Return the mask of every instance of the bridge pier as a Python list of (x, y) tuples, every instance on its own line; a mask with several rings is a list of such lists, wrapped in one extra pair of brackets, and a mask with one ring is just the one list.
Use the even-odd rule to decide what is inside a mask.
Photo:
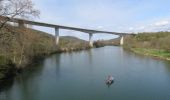
[(124, 43), (124, 37), (122, 35), (120, 38), (120, 45), (122, 46)]
[(93, 34), (91, 33), (89, 33), (89, 46), (92, 47), (93, 47), (93, 42), (92, 38)]
[(24, 21), (22, 20), (18, 20), (18, 27), (20, 28), (24, 28), (25, 26), (24, 25)]
[(57, 27), (55, 27), (55, 39), (56, 45), (59, 45), (59, 28)]

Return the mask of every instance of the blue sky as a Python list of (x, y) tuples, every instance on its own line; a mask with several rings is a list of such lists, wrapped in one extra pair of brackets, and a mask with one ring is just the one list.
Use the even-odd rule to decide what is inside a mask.
[[(34, 19), (36, 20), (54, 24), (72, 26), (85, 28), (102, 30), (118, 32), (136, 32), (165, 31), (169, 31), (170, 29), (170, 0), (33, 0), (34, 4), (35, 2), (35, 7), (40, 10), (41, 14), (39, 19)], [(83, 34), (79, 32), (73, 31), (64, 30), (60, 30), (60, 35), (67, 35), (76, 36), (83, 39), (88, 39), (88, 35), (87, 34)], [(93, 38), (94, 40), (99, 39), (108, 39), (113, 38), (116, 36), (106, 34), (102, 34), (100, 35), (95, 35)], [(35, 27), (38, 29), (54, 34), (54, 29), (47, 28), (43, 28)]]

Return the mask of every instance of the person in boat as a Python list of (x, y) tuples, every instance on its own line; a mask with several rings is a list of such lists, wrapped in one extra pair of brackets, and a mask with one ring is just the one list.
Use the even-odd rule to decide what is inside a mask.
[(114, 80), (113, 76), (109, 75), (106, 81), (106, 84), (112, 84)]

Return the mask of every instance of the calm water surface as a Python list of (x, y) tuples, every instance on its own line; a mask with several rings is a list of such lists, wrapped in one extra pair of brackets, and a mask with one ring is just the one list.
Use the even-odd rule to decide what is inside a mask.
[[(170, 100), (170, 62), (151, 58), (149, 57), (136, 55), (133, 53), (125, 51), (120, 47), (115, 47), (107, 46), (109, 47), (98, 48), (85, 51), (69, 53), (56, 54), (49, 57), (44, 60), (41, 64), (34, 66), (20, 75), (16, 77), (11, 85), (4, 89), (0, 93), (0, 100)], [(109, 88), (105, 83), (105, 78), (110, 74), (115, 77), (115, 82)]]

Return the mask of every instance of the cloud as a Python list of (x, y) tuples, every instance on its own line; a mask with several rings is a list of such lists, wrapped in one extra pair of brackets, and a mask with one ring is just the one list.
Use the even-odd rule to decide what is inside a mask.
[(158, 26), (156, 27), (164, 26), (170, 24), (170, 21), (166, 20), (162, 20), (164, 21), (157, 22), (152, 25), (154, 26)]
[[(41, 13), (39, 21), (55, 24), (78, 27), (86, 28), (90, 29), (94, 29), (110, 31), (119, 32), (140, 32), (151, 31), (168, 30), (170, 22), (170, 16), (169, 11), (170, 7), (169, 5), (170, 1), (166, 0), (139, 0), (141, 1), (135, 0), (32, 0), (35, 2), (36, 8), (40, 9)], [(66, 31), (62, 30), (60, 35), (70, 35), (69, 32), (73, 36), (79, 36), (82, 38), (87, 39), (87, 35), (85, 35), (79, 32), (71, 31), (71, 32)], [(106, 36), (100, 35), (94, 38), (98, 39), (97, 38), (97, 37), (104, 38), (109, 38), (110, 36), (106, 34), (104, 35)]]
[(105, 27), (101, 26), (96, 27), (99, 29), (103, 29)]
[(134, 27), (129, 27), (130, 32), (131, 31), (134, 30)]
[(158, 21), (147, 23), (149, 24), (138, 25), (133, 27), (129, 27), (129, 30), (128, 28), (129, 32), (150, 32), (165, 31), (169, 31), (170, 29), (170, 17), (169, 19), (165, 18), (167, 19), (162, 19)]

